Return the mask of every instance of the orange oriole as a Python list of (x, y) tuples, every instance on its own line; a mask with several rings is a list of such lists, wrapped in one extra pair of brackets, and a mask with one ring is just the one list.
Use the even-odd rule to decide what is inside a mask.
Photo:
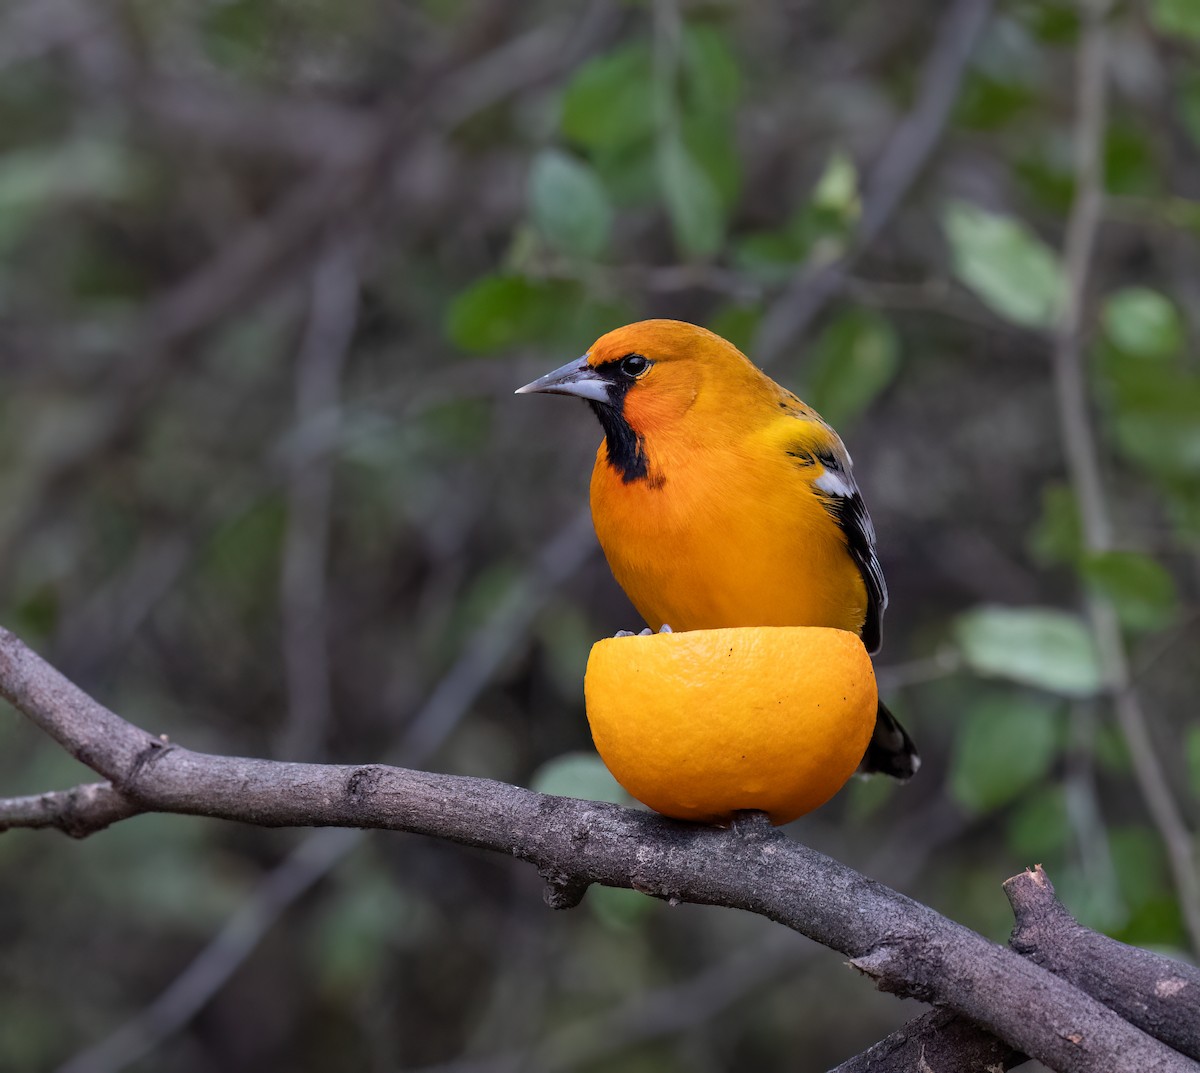
[[(852, 474), (851, 459), (838, 435), (813, 409), (764, 374), (730, 343), (706, 329), (679, 321), (649, 320), (624, 326), (599, 338), (584, 356), (519, 389), (518, 393), (546, 392), (586, 399), (605, 431), (591, 477), (591, 506), (596, 532), (614, 576), (650, 627), (688, 630), (741, 626), (800, 625), (836, 627), (859, 634), (869, 652), (878, 651), (888, 594), (876, 550), (876, 533)], [(911, 739), (881, 702), (875, 730), (860, 769), (907, 779), (920, 763)]]

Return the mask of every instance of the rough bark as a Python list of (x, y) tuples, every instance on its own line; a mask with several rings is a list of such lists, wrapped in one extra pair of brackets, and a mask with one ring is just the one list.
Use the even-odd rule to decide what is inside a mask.
[(934, 1010), (912, 1020), (871, 1047), (836, 1067), (831, 1073), (1000, 1073), (1027, 1061), (1027, 1056), (961, 1016), (945, 1010)]
[(1148, 1033), (1194, 1059), (1200, 1059), (1200, 969), (1187, 963), (1119, 942), (1080, 925), (1056, 897), (1051, 882), (1040, 866), (1008, 879), (1003, 885), (1014, 911), (1015, 926), (1009, 943), (1015, 951), (1070, 982)]

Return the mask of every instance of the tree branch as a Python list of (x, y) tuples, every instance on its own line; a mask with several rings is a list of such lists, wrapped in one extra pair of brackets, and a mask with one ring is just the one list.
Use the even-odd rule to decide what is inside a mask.
[(124, 797), (146, 810), (216, 817), (267, 826), (348, 826), (412, 832), (510, 854), (534, 864), (548, 883), (548, 902), (560, 908), (578, 903), (590, 883), (631, 888), (668, 900), (728, 906), (758, 913), (845, 954), (883, 990), (954, 1009), (1052, 1068), (1069, 1073), (1119, 1073), (1132, 1067), (1144, 1071), (1194, 1071), (1194, 1064), (1050, 973), (944, 917), (761, 824), (737, 824), (726, 830), (670, 821), (658, 816), (607, 804), (552, 797), (491, 781), (372, 765), (314, 765), (206, 755), (167, 743), (128, 723), (83, 693), (7, 631), (0, 630), (0, 693), (81, 761), (108, 778)]
[(946, 1010), (934, 1010), (912, 1020), (871, 1047), (834, 1068), (828, 1073), (908, 1073), (930, 1071), (952, 1071), (956, 1073), (1000, 1073), (1028, 1061), (1027, 1056), (965, 1018)]
[(1056, 897), (1053, 886), (1041, 866), (1008, 879), (1003, 886), (1015, 913), (1015, 926), (1009, 943), (1014, 950), (1070, 982), (1128, 1020), (1189, 1057), (1200, 1060), (1200, 969), (1192, 965), (1120, 942), (1080, 925)]
[(55, 828), (75, 838), (82, 838), (97, 832), (119, 821), (141, 813), (143, 809), (116, 790), (107, 781), (80, 785), (67, 790), (20, 797), (0, 798), (0, 833), (13, 828)]
[[(1200, 969), (1177, 960), (1124, 944), (1079, 925), (1055, 896), (1053, 887), (1040, 865), (1005, 881), (1004, 888), (1016, 917), (1009, 945), (1017, 952), (1068, 981), (1129, 1021), (1188, 1057), (1200, 1059)], [(902, 1073), (923, 1068), (954, 1070), (958, 1073), (993, 1073), (1025, 1062), (1027, 1057), (967, 1020), (943, 1010), (917, 1017), (867, 1050), (838, 1066), (832, 1073)]]

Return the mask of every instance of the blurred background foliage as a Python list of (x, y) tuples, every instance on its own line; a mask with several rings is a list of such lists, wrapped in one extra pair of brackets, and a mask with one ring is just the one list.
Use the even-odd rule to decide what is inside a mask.
[[(1127, 941), (1192, 955), (1177, 887), (1104, 692), (1110, 676), (1082, 610), (1084, 596), (1115, 609), (1165, 786), (1187, 824), (1200, 820), (1200, 727), (1195, 718), (1200, 612), (1200, 8), (1191, 0), (1122, 1), (1111, 11), (1111, 107), (1103, 145), (1104, 215), (1085, 315), (1087, 368), (1114, 536), (1102, 549), (1085, 537), (1064, 460), (1050, 354), (1064, 291), (1063, 230), (1072, 195), (1079, 12), (1069, 0), (855, 2), (386, 0), (5, 0), (0, 18), (0, 619), (129, 719), (201, 750), (299, 759), (396, 761), (602, 799), (615, 790), (590, 753), (580, 682), (591, 641), (638, 622), (598, 555), (583, 508), (597, 427), (582, 407), (510, 393), (622, 322), (651, 315), (688, 318), (726, 334), (835, 421), (854, 454), (892, 591), (879, 681), (920, 744), (926, 765), (910, 786), (858, 781), (793, 833), (1001, 941), (1010, 923), (999, 882), (1040, 860), (1080, 919)], [(640, 1070), (825, 1069), (867, 1045), (913, 1012), (845, 971), (837, 957), (756, 918), (595, 889), (578, 912), (550, 914), (528, 867), (411, 837), (256, 830), (192, 819), (145, 816), (78, 844), (48, 833), (0, 837), (0, 1068), (7, 1070)], [(0, 724), (0, 787), (9, 795), (67, 786), (88, 775), (10, 712)], [(916, 182), (881, 220), (895, 138), (917, 141), (906, 115), (936, 127)], [(956, 43), (965, 59), (924, 114), (921, 88)], [(813, 316), (771, 333), (815, 281), (831, 282)]]

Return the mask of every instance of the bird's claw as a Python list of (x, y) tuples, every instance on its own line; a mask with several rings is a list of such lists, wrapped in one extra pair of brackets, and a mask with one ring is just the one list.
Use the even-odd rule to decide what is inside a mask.
[[(619, 638), (635, 636), (632, 630), (621, 630), (613, 634), (614, 638)], [(651, 636), (655, 633), (651, 628), (647, 627), (640, 631), (636, 636)], [(672, 627), (668, 624), (663, 624), (658, 633), (673, 633)]]

